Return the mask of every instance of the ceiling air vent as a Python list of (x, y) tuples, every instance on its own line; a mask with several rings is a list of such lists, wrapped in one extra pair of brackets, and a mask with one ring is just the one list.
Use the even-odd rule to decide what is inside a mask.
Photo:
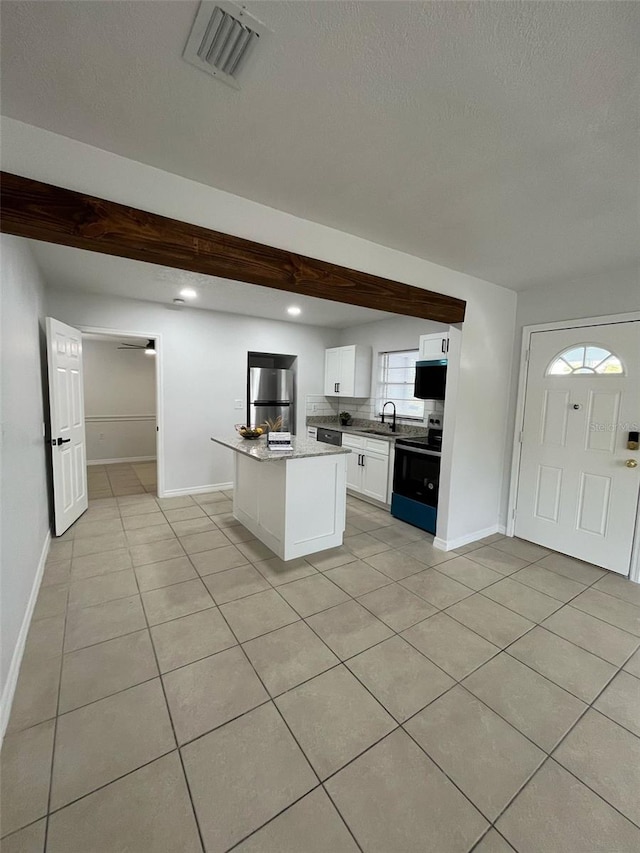
[(239, 89), (238, 77), (257, 42), (264, 38), (269, 32), (265, 25), (252, 16), (243, 8), (225, 0), (202, 0), (182, 57), (189, 63), (234, 88)]

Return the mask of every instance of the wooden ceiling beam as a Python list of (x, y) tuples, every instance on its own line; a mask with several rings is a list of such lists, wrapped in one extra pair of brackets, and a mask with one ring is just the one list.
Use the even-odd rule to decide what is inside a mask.
[(388, 312), (448, 323), (458, 323), (464, 320), (466, 304), (463, 300), (326, 262), (131, 207), (5, 172), (0, 172), (0, 230), (5, 233), (223, 278)]

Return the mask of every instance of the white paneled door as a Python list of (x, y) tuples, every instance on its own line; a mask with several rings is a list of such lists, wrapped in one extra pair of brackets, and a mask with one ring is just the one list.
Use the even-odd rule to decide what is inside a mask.
[(47, 318), (46, 323), (50, 410), (50, 445), (52, 460), (54, 503), (55, 535), (61, 535), (88, 507), (83, 387), (82, 338), (79, 331), (52, 318)]
[(640, 425), (640, 321), (531, 333), (515, 525), (515, 535), (624, 575), (629, 573), (640, 488), (640, 452), (629, 445)]

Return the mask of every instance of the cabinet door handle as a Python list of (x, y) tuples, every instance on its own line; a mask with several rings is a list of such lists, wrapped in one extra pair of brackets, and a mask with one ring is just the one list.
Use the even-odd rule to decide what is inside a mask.
[(441, 344), (441, 352), (444, 353), (446, 352), (446, 339), (442, 339)]
[(336, 391), (340, 392), (339, 391), (340, 383), (338, 383), (340, 382), (336, 383)]
[(450, 342), (448, 338), (447, 337), (446, 344), (446, 351), (448, 354), (449, 350), (449, 344)]
[(362, 467), (365, 467), (365, 456), (363, 453), (361, 457), (362, 461), (361, 463)]
[(338, 383), (334, 383), (334, 393), (337, 393), (338, 389)]

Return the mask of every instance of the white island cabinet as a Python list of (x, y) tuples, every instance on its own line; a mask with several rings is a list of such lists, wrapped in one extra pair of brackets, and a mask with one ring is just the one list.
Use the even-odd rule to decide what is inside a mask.
[(235, 451), (235, 469), (233, 507), (233, 516), (283, 560), (290, 560), (341, 545), (345, 528), (346, 508), (346, 464), (348, 449), (294, 436), (292, 440), (293, 451), (285, 452), (269, 451), (265, 437), (254, 441), (241, 438), (223, 438), (211, 437), (213, 441)]

